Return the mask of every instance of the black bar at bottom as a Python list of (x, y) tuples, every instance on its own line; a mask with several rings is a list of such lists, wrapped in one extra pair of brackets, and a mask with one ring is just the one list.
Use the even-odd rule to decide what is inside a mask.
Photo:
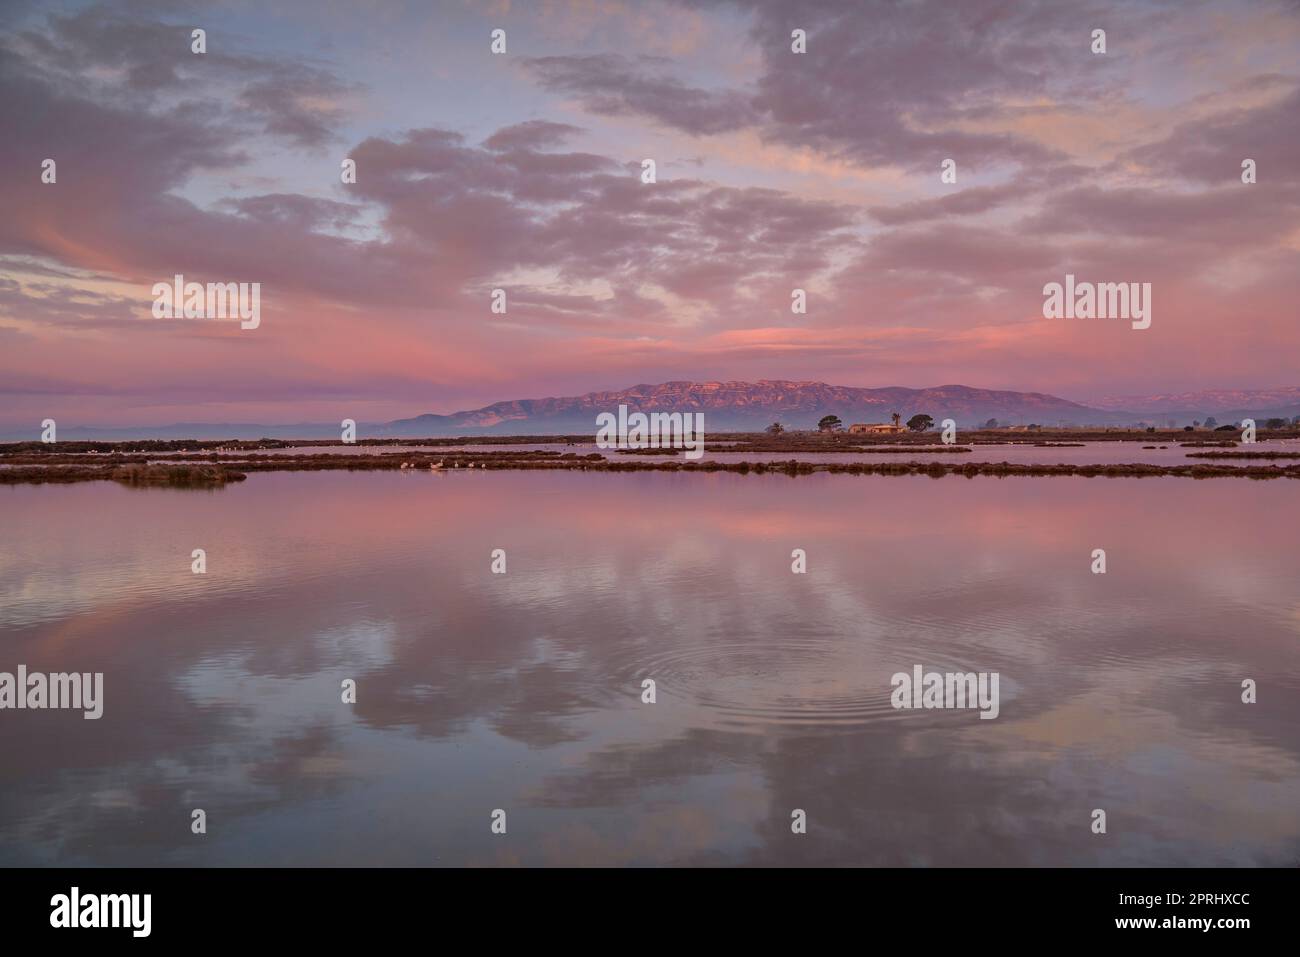
[(546, 871), (301, 869), (14, 869), (0, 872), (0, 925), (7, 943), (23, 940), (85, 944), (279, 943), (332, 945), (424, 939), (429, 946), (454, 946), (516, 938), (539, 945), (563, 939), (617, 949), (640, 940), (667, 946), (692, 927), (732, 945), (750, 936), (762, 943), (807, 933), (806, 943), (843, 930), (859, 941), (947, 945), (1017, 940), (1095, 938), (1186, 941), (1194, 937), (1221, 944), (1272, 938), (1293, 927), (1297, 869), (1203, 870), (1173, 869), (1087, 870), (1039, 869), (853, 870), (551, 870)]

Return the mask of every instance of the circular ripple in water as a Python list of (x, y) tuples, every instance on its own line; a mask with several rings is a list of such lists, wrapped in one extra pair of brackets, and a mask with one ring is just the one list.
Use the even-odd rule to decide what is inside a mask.
[(709, 713), (720, 726), (756, 729), (773, 725), (837, 729), (902, 717), (890, 704), (889, 675), (876, 663), (869, 661), (850, 642), (821, 639), (787, 639), (783, 640), (725, 640), (677, 645), (656, 651), (628, 666), (625, 681), (637, 684), (644, 678), (654, 678), (659, 701), (683, 700)]

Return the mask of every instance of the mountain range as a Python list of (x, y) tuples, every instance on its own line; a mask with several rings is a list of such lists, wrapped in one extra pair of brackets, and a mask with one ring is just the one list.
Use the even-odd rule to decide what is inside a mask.
[(996, 417), (999, 421), (1048, 423), (1096, 421), (1098, 416), (1108, 419), (1113, 415), (1046, 394), (983, 390), (954, 384), (927, 389), (846, 387), (808, 381), (761, 380), (757, 382), (705, 382), (677, 381), (567, 397), (498, 402), (480, 409), (446, 415), (428, 414), (387, 423), (380, 435), (444, 435), (557, 433), (594, 431), (596, 415), (626, 405), (631, 412), (702, 412), (708, 431), (758, 431), (776, 421), (792, 429), (812, 429), (823, 415), (836, 414), (846, 425), (855, 422), (887, 422), (894, 411), (906, 418), (923, 411), (938, 421), (949, 416), (962, 425), (972, 425)]
[[(1109, 398), (1086, 405), (1043, 393), (989, 390), (954, 384), (922, 389), (846, 387), (811, 381), (762, 380), (755, 382), (706, 382), (678, 381), (565, 397), (510, 400), (451, 414), (427, 414), (381, 423), (359, 423), (358, 437), (435, 437), (487, 435), (594, 434), (597, 413), (616, 412), (619, 405), (641, 412), (703, 412), (707, 432), (757, 431), (778, 420), (788, 429), (812, 429), (823, 415), (835, 414), (845, 423), (886, 422), (895, 411), (905, 420), (917, 412), (930, 415), (937, 422), (950, 417), (965, 429), (994, 418), (1001, 424), (1086, 425), (1188, 424), (1214, 415), (1220, 422), (1300, 416), (1300, 387), (1259, 390), (1223, 390)], [(169, 425), (116, 428), (59, 426), (60, 439), (208, 438), (338, 438), (341, 429), (334, 423), (261, 424), (239, 423), (181, 423)], [(34, 425), (30, 431), (2, 436), (10, 440), (35, 440), (40, 432)]]

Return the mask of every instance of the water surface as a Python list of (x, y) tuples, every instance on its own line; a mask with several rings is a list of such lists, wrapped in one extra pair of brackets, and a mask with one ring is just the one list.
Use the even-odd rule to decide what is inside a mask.
[[(1300, 463), (1300, 459), (1198, 458), (1193, 453), (1225, 451), (1300, 453), (1300, 439), (1271, 440), (1229, 449), (1209, 447), (1183, 447), (1179, 442), (1093, 441), (1043, 447), (1034, 445), (1032, 440), (985, 445), (971, 445), (968, 452), (934, 451), (940, 444), (937, 435), (930, 449), (883, 443), (880, 451), (855, 452), (759, 451), (728, 451), (729, 441), (712, 442), (706, 437), (701, 461), (731, 462), (783, 462), (791, 459), (820, 464), (838, 463), (923, 462), (982, 462), (1028, 464), (1114, 465), (1135, 463), (1168, 466), (1188, 465), (1245, 466), (1286, 466)], [(577, 443), (535, 443), (440, 446), (390, 446), (338, 445), (259, 450), (253, 453), (261, 456), (332, 454), (353, 456), (357, 455), (448, 454), (455, 452), (483, 453), (540, 450), (581, 455), (598, 453), (612, 460), (671, 461), (667, 458), (633, 456), (614, 449), (599, 449), (594, 442)], [(676, 461), (687, 461), (684, 452), (677, 451)]]
[[(520, 472), (470, 473), (260, 473), (220, 491), (133, 490), (110, 483), (0, 487), (0, 670), (104, 671), (105, 717), (91, 722), (72, 712), (0, 711), (0, 864), (426, 864), (1293, 865), (1300, 861), (1300, 533), (1294, 483), (1231, 480)], [(942, 671), (998, 671), (1001, 716), (981, 721), (974, 711), (894, 711), (889, 677), (916, 664)], [(190, 834), (191, 809), (207, 811), (208, 834)], [(1107, 549), (1108, 574), (1090, 573), (1092, 549)], [(1108, 834), (1090, 833), (1092, 809), (1107, 809)], [(1240, 703), (1242, 679), (1258, 681), (1259, 703)], [(791, 574), (791, 549), (807, 551), (808, 574)], [(507, 574), (490, 574), (493, 548), (507, 550)], [(208, 574), (192, 575), (190, 552), (206, 549)], [(791, 834), (792, 809), (807, 811), (808, 834)], [(507, 810), (507, 835), (491, 834), (490, 814)], [(343, 678), (358, 684), (356, 705), (340, 702)], [(657, 703), (641, 703), (643, 679), (657, 682)]]

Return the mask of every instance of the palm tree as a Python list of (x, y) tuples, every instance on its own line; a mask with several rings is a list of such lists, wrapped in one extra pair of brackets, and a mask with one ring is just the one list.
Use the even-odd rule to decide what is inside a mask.
[(895, 426), (899, 426), (901, 422), (901, 414), (897, 412), (892, 412), (891, 417)]

